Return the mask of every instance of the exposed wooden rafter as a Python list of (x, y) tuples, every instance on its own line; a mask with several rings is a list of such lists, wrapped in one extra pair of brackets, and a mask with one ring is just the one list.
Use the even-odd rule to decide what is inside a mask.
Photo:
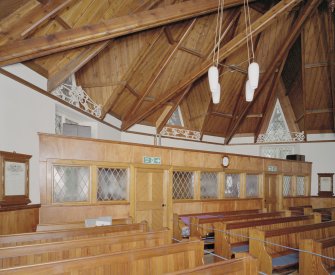
[[(5, 34), (0, 36), (0, 45), (4, 45), (5, 43), (9, 43), (9, 41), (24, 39), (31, 34), (40, 26), (52, 18), (58, 13), (71, 4), (75, 0), (52, 0), (54, 1), (49, 1), (45, 4), (41, 4), (37, 6), (28, 12), (22, 15), (18, 18), (11, 24), (6, 24), (6, 21), (2, 25), (1, 32)], [(16, 44), (17, 41), (10, 43)]]
[[(184, 90), (187, 86), (206, 73), (208, 69), (212, 64), (211, 59), (203, 62), (193, 70), (190, 73), (186, 74), (184, 78), (166, 94), (166, 95), (153, 105), (146, 111), (141, 114), (136, 114), (131, 118), (127, 121), (124, 121), (121, 128), (125, 130), (142, 120), (159, 107), (177, 94)], [(273, 22), (274, 22), (277, 17), (285, 12), (294, 6), (301, 1), (299, 0), (282, 0), (265, 14), (256, 20), (251, 26), (253, 36), (257, 35)], [(245, 44), (247, 38), (244, 31), (242, 31), (220, 49), (220, 54), (219, 58), (220, 62)]]
[(250, 103), (245, 103), (246, 105), (239, 116), (237, 121), (234, 126), (225, 139), (225, 144), (228, 144), (242, 123), (248, 112), (264, 89), (267, 84), (268, 80), (272, 77), (282, 60), (288, 53), (294, 42), (300, 33), (303, 25), (307, 19), (319, 4), (322, 0), (309, 0), (305, 5), (302, 11), (296, 21), (292, 27), (286, 40), (285, 39), (283, 44), (275, 55), (273, 59), (269, 64), (270, 64), (262, 78), (260, 80), (260, 84), (258, 88), (255, 92), (254, 100)]
[[(84, 26), (68, 30), (61, 31), (50, 35), (28, 39), (24, 41), (17, 41), (0, 46), (0, 66), (2, 66), (24, 61), (62, 51), (79, 47), (121, 36), (179, 21), (216, 11), (218, 3), (217, 0), (191, 0), (189, 1), (147, 11), (139, 12), (132, 15), (128, 15), (115, 18), (97, 24)], [(228, 8), (243, 4), (243, 0), (225, 0), (225, 8)], [(296, 0), (290, 0), (294, 2), (299, 2)], [(252, 2), (255, 0), (248, 0)]]
[(195, 24), (197, 19), (193, 19), (192, 21), (187, 27), (182, 36), (178, 42), (172, 45), (167, 53), (162, 59), (159, 66), (157, 67), (159, 68), (157, 72), (150, 78), (143, 92), (141, 92), (141, 98), (135, 102), (135, 103), (130, 110), (126, 115), (124, 119), (126, 120), (133, 114), (138, 110), (142, 103), (144, 98), (149, 94), (152, 88), (159, 78), (159, 77), (166, 68), (167, 66), (175, 55), (178, 50), (179, 46), (183, 43), (185, 39), (192, 29)]

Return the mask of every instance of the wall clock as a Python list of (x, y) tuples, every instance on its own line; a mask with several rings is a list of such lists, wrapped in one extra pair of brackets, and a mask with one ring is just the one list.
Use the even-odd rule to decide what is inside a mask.
[(224, 156), (222, 159), (222, 164), (224, 167), (228, 167), (229, 165), (229, 163), (230, 161), (228, 156)]

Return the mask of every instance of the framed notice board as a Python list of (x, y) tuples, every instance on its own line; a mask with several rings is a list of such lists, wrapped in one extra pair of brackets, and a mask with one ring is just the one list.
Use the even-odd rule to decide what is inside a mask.
[(11, 205), (25, 205), (31, 202), (29, 198), (29, 161), (32, 155), (19, 154), (15, 152), (10, 152), (0, 151), (0, 207)]

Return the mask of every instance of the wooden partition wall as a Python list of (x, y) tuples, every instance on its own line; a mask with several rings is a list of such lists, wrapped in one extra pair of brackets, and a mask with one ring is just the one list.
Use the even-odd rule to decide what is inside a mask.
[[(40, 223), (66, 222), (77, 221), (98, 216), (110, 215), (116, 218), (133, 217), (136, 223), (146, 218), (153, 227), (166, 226), (172, 226), (172, 212), (180, 214), (203, 212), (224, 211), (264, 208), (264, 187), (266, 175), (272, 175), (276, 180), (275, 188), (279, 196), (276, 207), (281, 209), (283, 202), (281, 194), (282, 175), (299, 175), (305, 177), (306, 181), (304, 195), (310, 195), (310, 183), (311, 163), (264, 158), (260, 157), (199, 151), (108, 141), (104, 140), (88, 139), (45, 134), (40, 134), (40, 188), (41, 198)], [(54, 201), (53, 186), (53, 173), (56, 165), (84, 166), (89, 169), (91, 185), (89, 198), (84, 202), (66, 203), (58, 203)], [(115, 167), (128, 170), (128, 193), (127, 198), (121, 201), (97, 201), (97, 171), (98, 167)], [(173, 171), (194, 171), (198, 180), (195, 185), (194, 198), (185, 200), (172, 200)], [(200, 199), (199, 174), (204, 171), (217, 172), (220, 180), (219, 190), (220, 194), (217, 199)], [(240, 190), (241, 188), (240, 198), (226, 198), (223, 189), (225, 174), (239, 173), (241, 177)], [(259, 192), (257, 197), (247, 197), (245, 193), (245, 178), (247, 174), (254, 174), (259, 176)], [(154, 157), (159, 158), (159, 164), (144, 164), (144, 157)], [(230, 165), (225, 169), (221, 164), (223, 156), (230, 156)]]

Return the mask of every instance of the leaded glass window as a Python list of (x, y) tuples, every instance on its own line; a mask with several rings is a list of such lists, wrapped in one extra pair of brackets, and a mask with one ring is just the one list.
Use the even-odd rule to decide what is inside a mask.
[(304, 196), (305, 194), (305, 177), (303, 176), (297, 176), (297, 186), (296, 188), (297, 196)]
[(226, 174), (225, 177), (225, 197), (239, 197), (240, 191), (240, 175), (238, 174)]
[(246, 177), (246, 196), (249, 197), (258, 197), (259, 195), (259, 190), (258, 175), (247, 174)]
[(127, 200), (128, 195), (127, 188), (128, 176), (127, 169), (123, 168), (98, 168), (98, 179), (97, 196), (97, 200), (100, 201), (123, 200)]
[(291, 196), (292, 194), (292, 177), (290, 176), (283, 176), (283, 196)]
[(173, 199), (193, 199), (194, 195), (194, 172), (182, 171), (174, 171), (173, 174)]
[(200, 195), (201, 199), (213, 199), (218, 198), (218, 173), (216, 172), (202, 172), (201, 174)]
[(53, 167), (53, 186), (54, 184), (53, 193), (53, 201), (58, 203), (61, 202), (75, 202), (88, 201), (89, 196), (90, 172), (89, 167), (73, 166), (62, 166), (58, 165)]

